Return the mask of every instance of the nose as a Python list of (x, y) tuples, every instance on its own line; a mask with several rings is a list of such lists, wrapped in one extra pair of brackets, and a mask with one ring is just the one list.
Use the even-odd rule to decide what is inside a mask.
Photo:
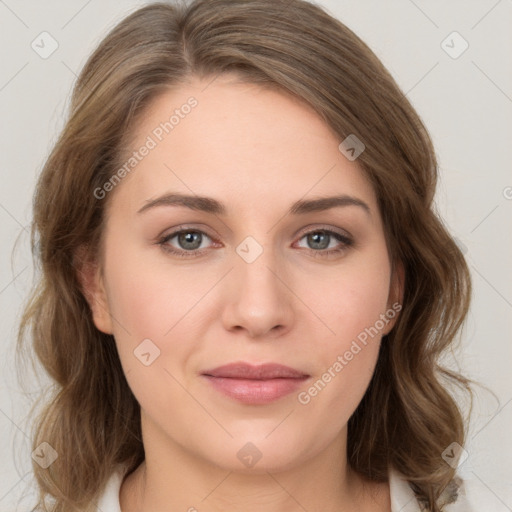
[(228, 275), (229, 285), (225, 290), (226, 295), (222, 315), (222, 321), (227, 331), (245, 331), (250, 338), (256, 338), (260, 339), (280, 336), (291, 329), (294, 319), (292, 286), (287, 281), (283, 266), (273, 257), (270, 250), (265, 250), (256, 260), (250, 263), (235, 255), (234, 268)]

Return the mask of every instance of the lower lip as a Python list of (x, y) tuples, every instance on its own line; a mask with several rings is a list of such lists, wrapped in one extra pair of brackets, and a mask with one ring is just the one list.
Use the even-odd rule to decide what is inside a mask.
[(298, 378), (280, 378), (265, 380), (255, 380), (215, 377), (205, 375), (204, 376), (213, 386), (217, 390), (230, 397), (235, 399), (240, 402), (253, 405), (270, 403), (287, 395), (298, 389), (308, 377)]

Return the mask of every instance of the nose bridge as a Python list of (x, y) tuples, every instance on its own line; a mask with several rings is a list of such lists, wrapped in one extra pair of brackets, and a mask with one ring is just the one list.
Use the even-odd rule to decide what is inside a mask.
[(270, 247), (264, 247), (253, 237), (248, 236), (236, 248), (232, 277), (234, 283), (231, 289), (233, 293), (226, 308), (224, 319), (227, 323), (226, 329), (245, 328), (253, 336), (263, 335), (273, 329), (279, 328), (282, 330), (290, 326), (292, 319), (292, 313), (289, 292), (281, 280), (285, 278), (279, 270), (281, 267), (278, 255)]
[(278, 265), (274, 251), (266, 247), (259, 255), (255, 255), (256, 248), (250, 247), (242, 256), (238, 252), (238, 260), (235, 264), (235, 273), (239, 282), (241, 287), (248, 290), (252, 289), (254, 299), (261, 300), (266, 297), (270, 299), (280, 293), (279, 288), (276, 268)]

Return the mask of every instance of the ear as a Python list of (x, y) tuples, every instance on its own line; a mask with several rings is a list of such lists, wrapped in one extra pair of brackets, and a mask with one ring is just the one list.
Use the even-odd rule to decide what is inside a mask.
[(111, 316), (103, 277), (101, 273), (99, 262), (92, 259), (85, 246), (80, 246), (75, 254), (75, 266), (77, 278), (80, 284), (81, 290), (90, 307), (94, 323), (97, 329), (104, 333), (109, 334), (113, 334)]
[(397, 261), (394, 265), (391, 277), (386, 314), (389, 320), (384, 329), (383, 330), (383, 335), (387, 335), (395, 325), (402, 307), (403, 297), (404, 293), (405, 275), (404, 265), (401, 261)]

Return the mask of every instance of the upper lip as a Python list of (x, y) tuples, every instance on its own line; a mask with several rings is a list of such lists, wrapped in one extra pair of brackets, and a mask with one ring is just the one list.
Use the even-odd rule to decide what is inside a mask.
[(265, 380), (279, 378), (302, 378), (310, 376), (303, 372), (281, 364), (273, 363), (269, 363), (258, 365), (253, 365), (249, 363), (241, 362), (235, 362), (202, 372), (204, 375), (216, 377), (261, 380)]

